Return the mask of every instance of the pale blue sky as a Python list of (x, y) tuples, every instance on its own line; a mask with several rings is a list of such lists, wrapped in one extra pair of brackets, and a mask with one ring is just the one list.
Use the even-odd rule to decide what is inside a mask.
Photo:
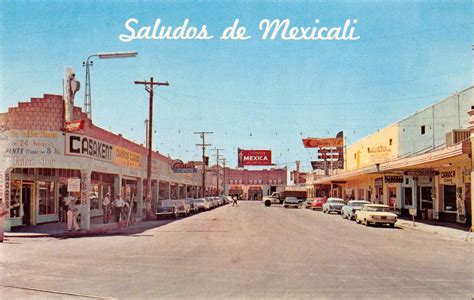
[[(309, 168), (316, 151), (302, 148), (301, 138), (311, 136), (322, 137), (333, 136), (342, 129), (351, 143), (413, 112), (472, 84), (472, 59), (473, 25), (471, 1), (417, 3), (380, 1), (376, 3), (351, 1), (337, 3), (310, 1), (225, 2), (129, 1), (1, 1), (1, 85), (0, 112), (21, 101), (47, 93), (61, 94), (64, 65), (72, 65), (83, 88), (76, 97), (76, 105), (83, 107), (84, 70), (82, 63), (88, 55), (99, 52), (136, 50), (140, 53), (133, 59), (95, 60), (91, 71), (93, 123), (139, 142), (145, 141), (144, 119), (148, 117), (148, 93), (132, 82), (151, 78), (170, 82), (170, 86), (156, 89), (154, 121), (154, 146), (162, 153), (188, 160), (200, 158), (200, 150), (194, 145), (200, 141), (193, 131), (214, 131), (207, 141), (224, 150), (229, 165), (236, 166), (236, 147), (251, 149), (272, 149), (275, 163), (292, 168), (294, 160), (301, 160), (304, 167)], [(357, 19), (356, 33), (362, 37), (357, 41), (262, 41), (258, 25), (262, 18), (289, 18), (295, 26), (313, 26), (315, 18), (327, 26), (337, 26), (347, 19)], [(128, 18), (136, 18), (144, 25), (153, 25), (155, 18), (161, 18), (163, 24), (177, 26), (187, 17), (194, 26), (207, 25), (208, 29), (216, 38), (208, 41), (186, 40), (145, 40), (122, 43), (117, 36), (126, 32), (124, 24)], [(245, 41), (222, 41), (217, 38), (225, 27), (230, 26), (237, 17), (253, 38)]]

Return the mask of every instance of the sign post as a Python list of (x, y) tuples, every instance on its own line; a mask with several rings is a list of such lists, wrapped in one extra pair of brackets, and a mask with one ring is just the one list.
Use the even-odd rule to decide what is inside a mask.
[(415, 221), (415, 217), (417, 214), (417, 208), (409, 208), (409, 213), (412, 217), (413, 222), (413, 226), (416, 227)]

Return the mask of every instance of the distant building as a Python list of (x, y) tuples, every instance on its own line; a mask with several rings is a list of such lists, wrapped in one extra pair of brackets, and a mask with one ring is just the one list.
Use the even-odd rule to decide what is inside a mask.
[(225, 190), (227, 195), (235, 195), (247, 200), (261, 200), (263, 196), (269, 195), (273, 192), (282, 191), (286, 185), (287, 181), (287, 168), (277, 168), (258, 170), (237, 169), (225, 168)]

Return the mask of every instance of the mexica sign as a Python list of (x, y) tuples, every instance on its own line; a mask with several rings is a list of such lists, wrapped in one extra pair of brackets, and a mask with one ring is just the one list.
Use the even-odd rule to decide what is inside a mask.
[(272, 165), (271, 150), (248, 150), (238, 149), (238, 165), (239, 167), (250, 166), (259, 166)]
[(191, 162), (185, 163), (181, 160), (178, 159), (176, 160), (171, 161), (170, 166), (173, 172), (178, 173), (195, 173), (198, 171), (197, 170), (194, 163)]

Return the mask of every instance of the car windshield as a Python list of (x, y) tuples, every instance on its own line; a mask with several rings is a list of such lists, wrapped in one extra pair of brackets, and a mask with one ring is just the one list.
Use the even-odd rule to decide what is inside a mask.
[(368, 206), (367, 209), (367, 211), (376, 212), (390, 212), (390, 208), (388, 207), (383, 207), (385, 206), (379, 207), (381, 206)]
[(159, 206), (164, 206), (168, 207), (170, 206), (174, 206), (174, 201), (170, 200), (163, 200), (159, 202)]
[(341, 200), (329, 200), (328, 203), (337, 204), (342, 204), (345, 203)]

